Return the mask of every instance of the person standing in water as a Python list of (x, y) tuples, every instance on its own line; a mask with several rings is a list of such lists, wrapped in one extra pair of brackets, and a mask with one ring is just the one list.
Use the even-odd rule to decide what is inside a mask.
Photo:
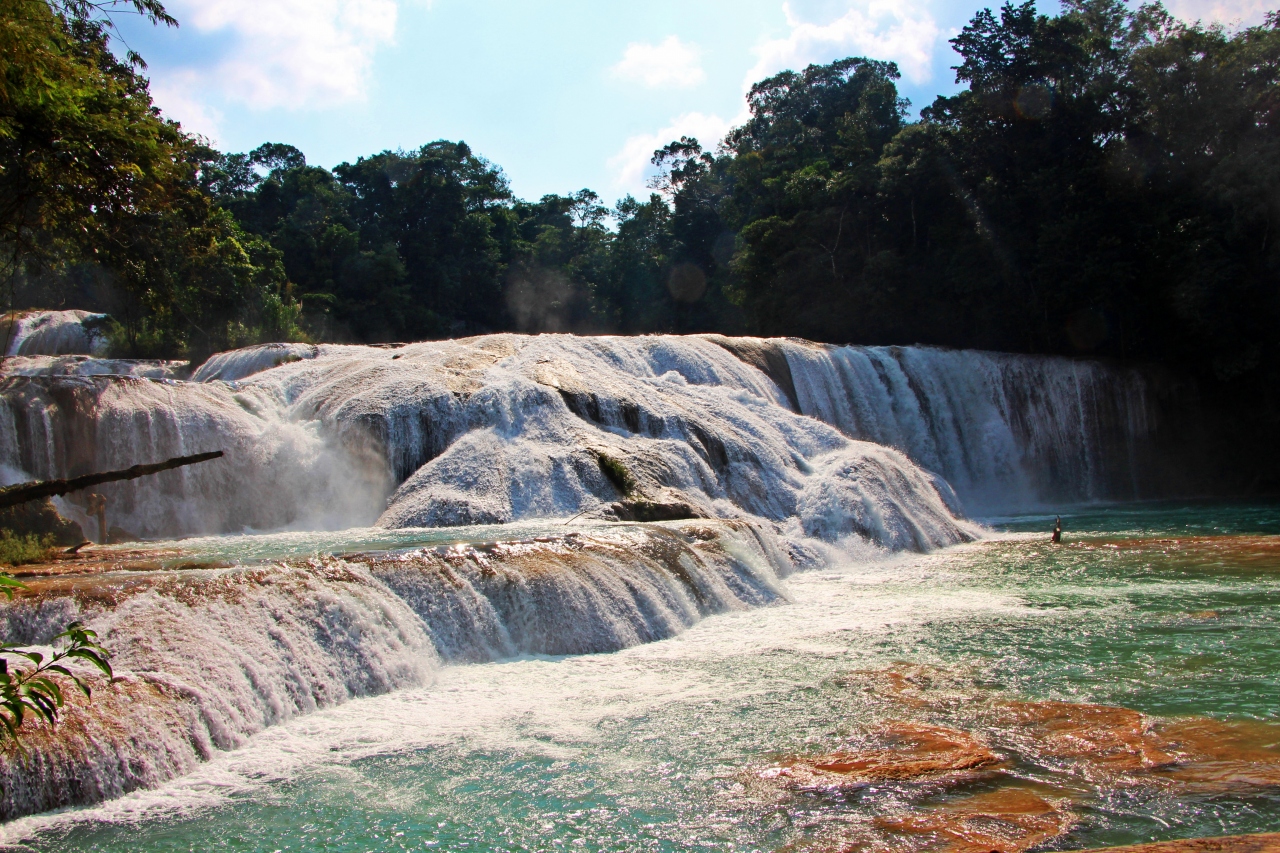
[(1055, 520), (1055, 526), (1052, 535), (1052, 542), (1056, 544), (1061, 544), (1062, 529), (1060, 515)]

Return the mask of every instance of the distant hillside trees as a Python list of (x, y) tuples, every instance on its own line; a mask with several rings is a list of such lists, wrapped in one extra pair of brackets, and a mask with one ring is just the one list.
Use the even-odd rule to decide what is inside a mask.
[(157, 0), (89, 2), (82, 0), (8, 0), (0, 5), (0, 276), (6, 292), (6, 306), (85, 307), (87, 303), (110, 310), (118, 322), (115, 338), (122, 355), (199, 354), (260, 339), (299, 335), (294, 307), (276, 249), (251, 236), (197, 184), (202, 148), (152, 106), (141, 59), (130, 53), (122, 62), (110, 51), (111, 11), (133, 10), (160, 24), (174, 24)]
[(1058, 17), (1039, 15), (1032, 2), (979, 13), (953, 42), (962, 59), (956, 75), (968, 88), (926, 107), (919, 122), (905, 122), (893, 65), (854, 59), (777, 75), (751, 89), (751, 121), (731, 133), (720, 150), (705, 154), (689, 139), (658, 154), (670, 168), (676, 242), (704, 248), (717, 229), (737, 235), (727, 268), (702, 248), (692, 256), (746, 311), (751, 330), (865, 344), (919, 342), (1031, 352), (1082, 353), (1162, 360), (1229, 380), (1276, 363), (1280, 306), (1280, 19), (1236, 33), (1181, 24), (1155, 5), (1131, 13), (1117, 0), (1069, 0)]

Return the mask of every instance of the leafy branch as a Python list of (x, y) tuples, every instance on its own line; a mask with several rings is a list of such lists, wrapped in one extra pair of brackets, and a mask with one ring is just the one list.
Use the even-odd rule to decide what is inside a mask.
[[(24, 659), (33, 665), (29, 668), (14, 668), (11, 672), (8, 659), (0, 657), (0, 736), (1, 743), (7, 734), (21, 750), (19, 731), (28, 713), (52, 725), (65, 702), (63, 691), (55, 676), (67, 677), (88, 698), (93, 693), (87, 682), (66, 665), (74, 660), (86, 662), (105, 674), (109, 679), (113, 677), (109, 652), (98, 643), (97, 633), (77, 621), (70, 624), (54, 641), (67, 640), (66, 648), (55, 652), (46, 660), (42, 653), (27, 650), (8, 644), (0, 645), (0, 654)], [(14, 590), (25, 588), (23, 584), (7, 576), (0, 575), (0, 593), (12, 598)]]

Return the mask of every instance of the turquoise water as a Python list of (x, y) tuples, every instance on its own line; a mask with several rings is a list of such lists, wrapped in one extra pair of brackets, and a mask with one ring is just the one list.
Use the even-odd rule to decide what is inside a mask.
[[(99, 807), (18, 821), (4, 829), (6, 840), (40, 851), (684, 850), (772, 850), (840, 835), (840, 827), (920, 807), (921, 793), (908, 786), (880, 786), (850, 795), (794, 794), (762, 780), (759, 773), (786, 754), (832, 752), (879, 719), (903, 716), (904, 707), (858, 687), (850, 672), (913, 664), (936, 666), (968, 691), (1003, 697), (1117, 704), (1161, 717), (1203, 715), (1225, 720), (1280, 721), (1280, 504), (1160, 505), (1088, 508), (1064, 515), (1065, 544), (1047, 543), (1052, 517), (992, 519), (997, 538), (928, 555), (907, 555), (796, 575), (789, 580), (791, 604), (707, 619), (679, 638), (608, 655), (525, 659), (445, 669), (432, 687), (359, 701), (271, 730), (185, 779)], [(1084, 785), (1061, 768), (1023, 762), (1012, 771), (1022, 781), (1078, 790), (1078, 826), (1048, 846), (1052, 850), (1226, 833), (1280, 830), (1280, 790), (1190, 794), (1164, 785)], [(953, 723), (969, 724), (961, 706)]]

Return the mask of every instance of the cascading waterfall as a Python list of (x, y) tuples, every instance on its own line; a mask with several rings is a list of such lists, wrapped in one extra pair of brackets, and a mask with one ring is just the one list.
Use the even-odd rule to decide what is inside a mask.
[[(107, 496), (111, 523), (137, 536), (152, 537), (293, 527), (335, 529), (371, 523), (389, 486), (384, 462), (341, 447), (316, 421), (292, 419), (269, 392), (258, 389), (102, 375), (97, 376), (11, 377), (0, 380), (0, 462), (11, 481), (72, 476), (215, 449), (226, 451), (226, 464), (164, 472), (137, 484), (107, 485), (98, 489)], [(81, 493), (61, 503), (64, 513), (91, 529)]]
[[(762, 519), (792, 528), (793, 535), (834, 541), (851, 534), (890, 548), (925, 549), (962, 541), (974, 534), (948, 509), (949, 488), (893, 449), (849, 439), (830, 426), (792, 411), (786, 394), (763, 372), (709, 339), (664, 337), (620, 338), (498, 335), (393, 348), (320, 345), (301, 355), (261, 346), (216, 357), (216, 375), (245, 377), (236, 382), (157, 381), (119, 376), (12, 376), (0, 381), (0, 464), (38, 478), (61, 477), (215, 449), (226, 450), (226, 460), (103, 488), (114, 523), (137, 536), (166, 536), (376, 523), (388, 527), (445, 526), (606, 513), (621, 500), (680, 508), (688, 516)], [(612, 481), (609, 465), (625, 467), (629, 485)]]
[(107, 315), (78, 310), (59, 311), (27, 311), (10, 313), (0, 319), (0, 341), (4, 341), (4, 356), (49, 356), (71, 354), (100, 355), (107, 349), (109, 342), (105, 330)]
[[(779, 344), (785, 351), (799, 411), (838, 427), (845, 435), (901, 449), (917, 464), (944, 477), (972, 510), (995, 511), (1085, 501), (1164, 497), (1194, 489), (1186, 454), (1196, 423), (1174, 424), (1175, 418), (1194, 421), (1194, 412), (1176, 399), (1187, 392), (1154, 371), (1075, 359), (918, 347), (822, 347), (786, 341)], [(1176, 414), (1168, 414), (1165, 398), (1173, 398)]]
[(59, 355), (9, 356), (0, 361), (0, 376), (83, 376), (106, 375), (133, 376), (152, 379), (172, 379), (179, 380), (188, 378), (190, 365), (185, 361), (142, 359), (137, 360), (100, 358), (78, 355)]
[(0, 819), (113, 797), (184, 774), (219, 750), (233, 749), (262, 728), (353, 698), (429, 683), (440, 662), (487, 661), (516, 654), (576, 654), (611, 651), (675, 635), (706, 615), (783, 600), (779, 580), (792, 566), (768, 530), (745, 522), (694, 521), (641, 526), (621, 525), (494, 543), (472, 543), (226, 568), (199, 567), (143, 570), (150, 555), (119, 555), (106, 574), (93, 564), (76, 573), (29, 579), (29, 593), (0, 612), (9, 642), (45, 644), (67, 620), (82, 619), (99, 632), (112, 650), (118, 682), (109, 687), (96, 678), (94, 702), (72, 701), (56, 729), (32, 725), (24, 736), (28, 754), (0, 753)]
[[(493, 540), (312, 557), (197, 558), (172, 545), (136, 558), (110, 551), (32, 579), (32, 592), (0, 610), (10, 643), (44, 643), (71, 618), (85, 619), (113, 650), (122, 682), (71, 710), (57, 730), (33, 729), (31, 755), (0, 757), (0, 818), (110, 797), (173, 777), (272, 724), (348, 699), (429, 682), (437, 666), (518, 655), (604, 652), (675, 635), (706, 615), (786, 600), (781, 579), (797, 564), (820, 562), (827, 544), (927, 551), (982, 534), (960, 511), (1055, 500), (1128, 497), (1159, 488), (1159, 455), (1149, 446), (1169, 422), (1147, 373), (1093, 363), (920, 348), (827, 347), (803, 342), (697, 336), (603, 337), (497, 335), (399, 346), (265, 345), (217, 355), (189, 375), (185, 363), (116, 361), (93, 357), (91, 342), (39, 344), (27, 331), (0, 370), (0, 472), (9, 481), (72, 476), (221, 448), (224, 459), (103, 488), (113, 529), (150, 538), (279, 530), (341, 530), (374, 523), (380, 531), (517, 523), (543, 531), (534, 537), (509, 527)], [(80, 496), (71, 495), (58, 507), (92, 531)], [(687, 519), (639, 525), (609, 522), (644, 517)]]

